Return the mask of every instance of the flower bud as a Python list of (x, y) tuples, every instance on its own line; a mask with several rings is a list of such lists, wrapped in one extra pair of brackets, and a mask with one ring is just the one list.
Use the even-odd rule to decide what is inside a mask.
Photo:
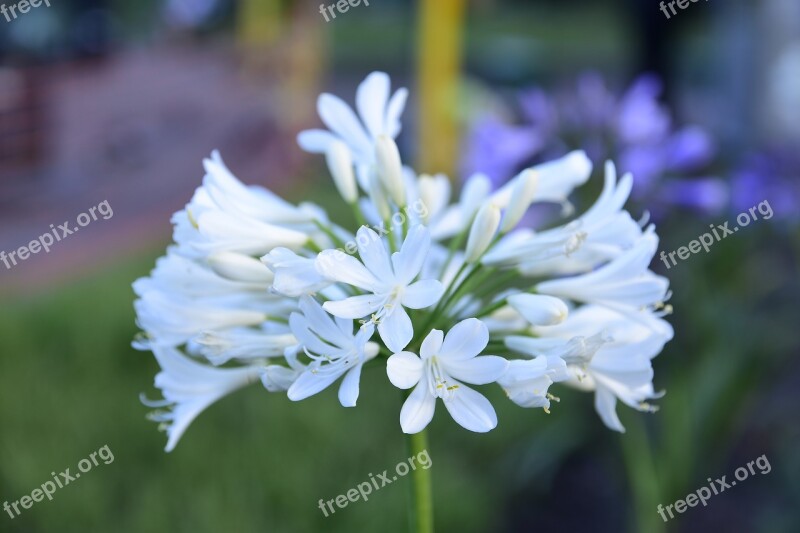
[(440, 174), (433, 176), (423, 174), (418, 177), (417, 185), (419, 193), (419, 199), (426, 208), (424, 215), (421, 216), (423, 222), (427, 223), (430, 212), (438, 213), (442, 212), (447, 206), (450, 196), (450, 185), (449, 181), (445, 176)]
[(478, 212), (473, 222), (469, 235), (467, 243), (465, 260), (468, 264), (476, 261), (485, 253), (492, 241), (496, 233), (500, 223), (501, 213), (499, 208), (495, 205), (491, 203), (486, 203)]
[(271, 284), (273, 280), (274, 276), (268, 267), (262, 262), (247, 255), (226, 251), (216, 253), (208, 257), (208, 263), (212, 270), (220, 276), (230, 280), (242, 282)]
[(515, 227), (522, 218), (527, 210), (530, 206), (535, 194), (538, 182), (538, 173), (534, 170), (529, 169), (522, 172), (512, 190), (512, 195), (508, 206), (505, 211), (503, 222), (501, 228), (501, 233), (506, 233)]
[(369, 196), (379, 215), (382, 220), (386, 220), (390, 218), (392, 214), (391, 208), (388, 201), (384, 187), (376, 172), (371, 172), (370, 179), (370, 187)]
[(342, 141), (336, 140), (330, 145), (326, 153), (326, 161), (331, 175), (340, 194), (347, 203), (352, 203), (356, 201), (358, 197), (358, 191), (353, 166), (352, 156), (348, 147)]
[(378, 174), (387, 192), (396, 205), (403, 206), (406, 202), (401, 159), (398, 148), (394, 140), (387, 136), (381, 134), (376, 141), (376, 157)]
[(523, 293), (508, 297), (508, 303), (524, 317), (526, 321), (536, 326), (548, 326), (558, 324), (564, 321), (568, 315), (568, 309), (565, 303), (559, 298), (543, 295)]

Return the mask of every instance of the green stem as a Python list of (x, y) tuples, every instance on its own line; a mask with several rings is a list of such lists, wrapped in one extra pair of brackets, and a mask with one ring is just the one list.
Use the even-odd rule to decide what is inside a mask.
[(646, 531), (656, 533), (662, 533), (666, 531), (663, 520), (658, 516), (657, 507), (661, 502), (656, 471), (650, 443), (640, 414), (636, 413), (626, 425), (627, 431), (621, 438), (623, 456), (634, 502), (634, 518), (637, 531)]
[[(411, 489), (411, 497), (409, 503), (409, 532), (414, 533), (434, 533), (434, 520), (432, 486), (430, 469), (416, 468), (411, 471), (412, 478)], [(407, 440), (409, 456), (415, 456), (427, 450), (428, 445), (427, 430), (423, 429), (420, 433), (407, 435)]]

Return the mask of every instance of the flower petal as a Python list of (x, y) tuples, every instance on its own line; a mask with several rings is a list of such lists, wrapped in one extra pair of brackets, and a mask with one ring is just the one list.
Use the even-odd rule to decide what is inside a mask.
[(323, 304), (323, 309), (333, 315), (342, 318), (357, 319), (367, 316), (376, 311), (381, 307), (384, 299), (381, 295), (367, 294), (365, 295), (360, 295), (347, 298), (337, 301), (328, 301)]
[(421, 359), (427, 359), (438, 354), (441, 350), (444, 336), (442, 331), (433, 329), (426, 337), (423, 341), (420, 350)]
[(508, 365), (508, 361), (502, 357), (490, 355), (492, 356), (481, 356), (465, 360), (452, 360), (442, 359), (442, 365), (446, 372), (454, 378), (464, 382), (476, 385), (483, 385), (495, 382), (506, 372)]
[(393, 254), (392, 259), (396, 280), (400, 283), (408, 285), (419, 273), (426, 259), (431, 240), (430, 234), (425, 226), (419, 225), (410, 230), (399, 252)]
[(412, 434), (422, 431), (429, 424), (433, 417), (435, 409), (436, 401), (435, 397), (429, 392), (427, 380), (424, 376), (403, 404), (400, 415), (400, 422), (403, 433)]
[(604, 387), (598, 387), (595, 394), (595, 408), (605, 425), (611, 429), (619, 432), (624, 433), (625, 429), (621, 423), (616, 412), (616, 406), (617, 400), (613, 393)]
[(431, 279), (427, 280), (421, 280), (414, 283), (407, 287), (403, 293), (402, 300), (403, 306), (413, 309), (422, 309), (430, 306), (438, 302), (441, 298), (444, 292), (444, 287), (442, 283), (437, 280)]
[(357, 364), (345, 374), (339, 389), (338, 396), (341, 405), (345, 407), (355, 407), (359, 394), (359, 386), (362, 364)]
[(362, 226), (357, 233), (356, 241), (361, 259), (369, 271), (379, 280), (385, 283), (391, 283), (394, 279), (394, 274), (392, 269), (388, 250), (380, 236), (373, 230), (366, 226)]
[(472, 389), (462, 384), (458, 384), (459, 386), (452, 398), (448, 400), (444, 401), (445, 406), (455, 421), (463, 427), (471, 431), (482, 433), (488, 432), (497, 426), (497, 418), (495, 410), (489, 401), (483, 395)]
[(342, 138), (353, 150), (357, 156), (364, 157), (370, 153), (372, 146), (366, 132), (353, 111), (342, 99), (324, 92), (318, 99), (318, 113), (327, 127)]
[(422, 377), (424, 364), (422, 360), (415, 354), (410, 352), (403, 351), (394, 354), (387, 359), (387, 376), (392, 384), (401, 389), (407, 389), (412, 387), (418, 383)]
[(289, 399), (293, 401), (298, 401), (303, 400), (318, 393), (328, 387), (342, 375), (341, 373), (330, 372), (322, 373), (315, 373), (309, 370), (305, 370), (298, 378), (289, 389), (287, 394)]
[(366, 78), (358, 87), (356, 97), (356, 105), (360, 116), (370, 134), (374, 137), (385, 133), (385, 114), (387, 103), (389, 99), (390, 83), (389, 77), (386, 73), (380, 72), (371, 72)]
[(325, 250), (318, 255), (315, 264), (317, 271), (322, 275), (331, 280), (339, 282), (346, 283), (371, 292), (376, 292), (381, 286), (379, 280), (359, 261), (353, 257), (338, 250)]
[(392, 353), (401, 351), (409, 344), (413, 337), (413, 328), (412, 323), (405, 309), (401, 306), (397, 306), (392, 313), (382, 319), (378, 327), (379, 334), (386, 345)]
[(440, 353), (441, 358), (453, 360), (462, 360), (469, 359), (478, 355), (487, 346), (489, 339), (489, 334), (488, 329), (484, 323), (475, 318), (470, 318), (457, 323), (447, 334), (444, 340)]
[(408, 94), (408, 89), (402, 88), (396, 91), (390, 100), (386, 110), (385, 126), (386, 130), (385, 133), (392, 138), (396, 138), (401, 131), (402, 125), (400, 118), (404, 110)]
[(299, 133), (297, 139), (299, 146), (305, 151), (313, 153), (326, 153), (331, 144), (335, 141), (338, 140), (336, 136), (326, 130), (316, 129), (306, 130)]

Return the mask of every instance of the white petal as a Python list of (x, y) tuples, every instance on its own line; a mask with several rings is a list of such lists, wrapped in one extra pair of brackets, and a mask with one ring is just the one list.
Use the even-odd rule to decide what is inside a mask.
[(299, 307), (308, 321), (310, 328), (315, 332), (323, 339), (342, 348), (349, 347), (352, 343), (353, 339), (352, 330), (352, 322), (350, 325), (350, 332), (345, 333), (346, 329), (338, 327), (333, 318), (327, 313), (323, 309), (315, 299), (309, 296), (305, 296), (300, 299)]
[(401, 88), (395, 92), (388, 104), (386, 111), (385, 125), (386, 129), (385, 133), (395, 139), (400, 132), (402, 125), (400, 119), (404, 109), (408, 95), (407, 89)]
[(497, 426), (497, 418), (496, 413), (492, 405), (483, 395), (472, 389), (462, 384), (458, 384), (458, 388), (452, 398), (444, 402), (445, 406), (455, 421), (463, 427), (471, 431), (482, 433), (488, 432)]
[(409, 344), (413, 337), (413, 327), (410, 319), (406, 311), (402, 306), (397, 306), (391, 314), (383, 318), (378, 327), (379, 335), (391, 352), (398, 352), (402, 350)]
[(412, 387), (418, 383), (422, 377), (424, 364), (422, 360), (416, 354), (409, 352), (403, 351), (394, 354), (387, 359), (387, 374), (389, 379), (392, 384), (401, 389), (407, 389)]
[(363, 295), (350, 297), (343, 300), (335, 301), (328, 301), (323, 304), (323, 309), (335, 316), (343, 318), (358, 319), (367, 316), (376, 311), (380, 308), (384, 300), (382, 296), (371, 294)]
[(606, 426), (613, 430), (624, 433), (625, 430), (616, 413), (616, 397), (607, 389), (603, 387), (598, 387), (595, 394), (595, 407), (602, 420)]
[(359, 394), (359, 383), (361, 374), (362, 364), (358, 364), (347, 372), (339, 388), (338, 397), (342, 406), (347, 407), (355, 407)]
[(299, 146), (305, 151), (313, 153), (326, 153), (332, 143), (338, 140), (336, 136), (326, 130), (314, 129), (312, 130), (306, 130), (299, 133), (297, 139)]
[(321, 118), (328, 128), (341, 137), (353, 149), (357, 156), (366, 157), (371, 149), (371, 143), (363, 127), (350, 107), (339, 98), (331, 94), (323, 93), (318, 100), (318, 112)]
[(405, 284), (409, 284), (420, 272), (427, 256), (431, 241), (430, 234), (424, 225), (418, 225), (410, 230), (399, 252), (393, 254), (392, 259), (395, 275), (398, 282)]
[(557, 324), (563, 322), (568, 315), (568, 309), (565, 303), (559, 298), (544, 295), (526, 294), (517, 294), (508, 297), (508, 303), (515, 309), (529, 322), (533, 325), (540, 326), (548, 326)]
[(430, 279), (428, 280), (420, 280), (407, 287), (403, 293), (402, 300), (403, 306), (413, 309), (422, 309), (430, 306), (438, 302), (444, 293), (444, 287), (442, 283), (437, 280)]
[(472, 359), (455, 361), (443, 359), (442, 365), (446, 372), (454, 378), (464, 382), (476, 385), (483, 385), (495, 382), (506, 372), (508, 365), (508, 361), (502, 357), (496, 356), (480, 356)]
[(421, 344), (420, 354), (423, 359), (427, 359), (438, 354), (441, 350), (444, 336), (442, 331), (434, 329), (426, 337)]
[(308, 370), (301, 374), (288, 390), (288, 398), (293, 401), (300, 401), (316, 394), (328, 387), (341, 376), (341, 373), (327, 372), (323, 374), (315, 373)]
[(435, 409), (436, 401), (435, 397), (429, 393), (427, 380), (424, 376), (403, 404), (400, 415), (400, 421), (401, 427), (404, 433), (411, 434), (417, 433), (423, 430), (429, 424), (433, 417)]
[(337, 250), (325, 250), (319, 254), (315, 262), (315, 267), (319, 273), (329, 279), (349, 284), (374, 293), (382, 284), (361, 262), (351, 256)]
[(300, 313), (292, 313), (289, 318), (289, 324), (293, 335), (297, 338), (298, 342), (311, 351), (318, 354), (330, 354), (336, 351), (336, 348), (328, 344), (319, 338), (311, 329), (308, 319)]
[(489, 339), (489, 335), (488, 328), (479, 320), (474, 318), (470, 318), (457, 323), (447, 334), (445, 338), (440, 352), (440, 356), (447, 359), (456, 360), (462, 360), (469, 359), (478, 355), (487, 346)]
[(386, 283), (391, 282), (394, 278), (390, 260), (389, 253), (381, 237), (373, 230), (363, 225), (357, 232), (356, 241), (360, 256), (364, 264), (377, 279)]
[(389, 76), (385, 73), (381, 72), (373, 72), (358, 86), (356, 97), (356, 105), (360, 116), (367, 128), (370, 134), (374, 137), (385, 133), (385, 112), (387, 103), (389, 98), (390, 84)]

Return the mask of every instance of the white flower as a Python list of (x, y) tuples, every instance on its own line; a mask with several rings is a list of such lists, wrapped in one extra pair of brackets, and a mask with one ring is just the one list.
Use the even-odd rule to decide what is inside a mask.
[(666, 300), (669, 281), (647, 269), (656, 251), (658, 240), (654, 233), (648, 232), (632, 248), (607, 264), (592, 272), (577, 276), (543, 282), (535, 286), (538, 292), (586, 303), (594, 303), (635, 315), (639, 310), (660, 305)]
[(271, 333), (262, 329), (244, 328), (227, 329), (229, 330), (203, 332), (192, 341), (197, 345), (197, 350), (214, 365), (222, 365), (233, 359), (244, 361), (260, 360), (270, 358), (283, 357), (286, 348), (297, 344), (297, 339), (289, 332)]
[(157, 411), (151, 415), (151, 419), (162, 423), (168, 434), (168, 441), (165, 449), (168, 453), (173, 450), (181, 437), (193, 420), (206, 408), (221, 398), (245, 386), (259, 381), (263, 369), (256, 366), (244, 367), (232, 369), (220, 369), (204, 365), (194, 361), (173, 348), (161, 346), (152, 346), (153, 352), (162, 370), (155, 376), (155, 386), (161, 389), (164, 397), (163, 401), (145, 403), (152, 407), (171, 407), (170, 411)]
[(374, 144), (377, 138), (383, 135), (395, 140), (401, 130), (400, 117), (403, 111), (408, 93), (404, 88), (398, 89), (390, 99), (390, 80), (388, 75), (382, 72), (372, 72), (358, 87), (356, 98), (357, 116), (347, 104), (336, 96), (325, 93), (319, 97), (317, 107), (320, 117), (330, 131), (316, 129), (303, 131), (298, 136), (298, 143), (304, 150), (314, 153), (325, 153), (334, 141), (341, 140), (349, 147), (359, 168), (359, 180), (363, 189), (370, 189), (366, 181), (369, 167), (375, 164)]
[(543, 326), (552, 325), (562, 322), (568, 315), (569, 311), (566, 305), (561, 299), (549, 296), (529, 294), (516, 294), (508, 297), (508, 301), (509, 305), (518, 311), (530, 324)]
[(509, 363), (501, 357), (491, 355), (477, 356), (487, 347), (490, 332), (479, 319), (470, 318), (456, 324), (444, 338), (441, 330), (432, 330), (422, 342), (419, 356), (410, 352), (399, 352), (391, 356), (387, 362), (387, 374), (392, 384), (402, 389), (414, 388), (402, 407), (400, 418), (401, 426), (405, 433), (416, 433), (423, 430), (433, 418), (437, 398), (441, 398), (454, 420), (466, 429), (476, 432), (487, 432), (497, 426), (497, 418), (493, 407), (483, 395), (466, 386), (462, 382), (479, 385), (492, 383), (502, 376)]
[(271, 247), (280, 245), (295, 248), (302, 246), (317, 230), (313, 222), (317, 220), (325, 220), (325, 213), (315, 206), (307, 205), (299, 207), (294, 206), (262, 187), (243, 185), (227, 168), (218, 153), (214, 152), (211, 158), (204, 161), (206, 172), (202, 187), (198, 188), (189, 204), (184, 209), (173, 216), (174, 230), (173, 235), (179, 254), (192, 258), (203, 258), (213, 252), (230, 251), (251, 255), (265, 254)]
[(507, 371), (497, 381), (512, 401), (521, 407), (530, 408), (543, 408), (547, 410), (550, 408), (550, 402), (554, 397), (548, 393), (548, 389), (554, 382), (554, 371), (548, 367), (548, 360), (544, 357), (540, 357), (530, 360), (515, 360), (509, 361)]
[(325, 302), (324, 309), (337, 317), (354, 319), (372, 315), (372, 320), (378, 323), (378, 330), (381, 338), (389, 349), (394, 352), (404, 349), (413, 338), (413, 327), (405, 308), (422, 309), (431, 306), (441, 298), (444, 288), (438, 280), (430, 279), (413, 282), (421, 270), (430, 246), (430, 236), (426, 228), (420, 225), (411, 229), (400, 250), (390, 257), (385, 245), (376, 232), (366, 227), (359, 229), (356, 241), (362, 262), (344, 253), (328, 250), (319, 254), (316, 265), (320, 273), (332, 280), (354, 286), (369, 293), (350, 297), (342, 300)]
[(295, 401), (303, 400), (325, 389), (340, 377), (345, 376), (339, 389), (339, 401), (345, 407), (355, 407), (359, 392), (359, 381), (363, 364), (377, 355), (379, 348), (377, 344), (369, 341), (374, 332), (374, 326), (368, 323), (353, 334), (353, 321), (340, 318), (332, 319), (313, 298), (303, 297), (300, 301), (301, 313), (293, 313), (290, 317), (290, 328), (300, 344), (293, 351), (301, 350), (313, 360), (287, 391), (289, 399)]
[(298, 297), (304, 294), (312, 294), (330, 285), (330, 281), (324, 278), (317, 270), (315, 266), (316, 257), (312, 258), (303, 257), (286, 248), (279, 247), (271, 250), (269, 254), (264, 256), (260, 259), (275, 274), (272, 286), (275, 291), (283, 295), (291, 297)]
[[(322, 209), (306, 202), (295, 206), (262, 187), (245, 185), (227, 168), (217, 151), (204, 161), (205, 176), (186, 207), (172, 217), (174, 242), (149, 276), (135, 282), (137, 324), (144, 330), (133, 346), (153, 351), (162, 369), (155, 381), (166, 399), (150, 405), (171, 408), (152, 414), (170, 434), (166, 450), (171, 450), (193, 419), (213, 401), (258, 379), (267, 391), (285, 391), (291, 401), (303, 400), (338, 382), (338, 401), (347, 408), (357, 405), (363, 365), (385, 365), (391, 384), (410, 391), (399, 415), (403, 432), (420, 432), (431, 422), (438, 397), (457, 423), (474, 432), (486, 432), (497, 426), (497, 416), (488, 399), (468, 386), (498, 383), (516, 405), (548, 409), (557, 398), (549, 392), (558, 383), (594, 392), (595, 406), (606, 426), (623, 431), (615, 410), (617, 400), (641, 410), (653, 410), (646, 401), (656, 397), (651, 360), (672, 336), (672, 327), (660, 317), (669, 312), (668, 281), (648, 270), (658, 242), (654, 227), (634, 220), (624, 207), (633, 186), (630, 174), (618, 179), (614, 164), (606, 162), (604, 187), (596, 202), (581, 216), (571, 217), (570, 194), (590, 177), (592, 166), (586, 155), (578, 151), (526, 170), (494, 193), (488, 177), (478, 172), (465, 181), (456, 199), (447, 176), (419, 174), (403, 163), (396, 141), (408, 91), (401, 89), (391, 94), (389, 76), (375, 71), (358, 86), (354, 111), (338, 97), (323, 93), (316, 104), (326, 129), (300, 132), (297, 142), (308, 151), (323, 154), (340, 197), (362, 226), (356, 234), (330, 220)], [(561, 203), (564, 223), (546, 229), (516, 228), (532, 205), (543, 202)], [(512, 360), (481, 353), (499, 346)]]
[(529, 179), (531, 169), (536, 173), (536, 186), (532, 190), (532, 202), (549, 202), (560, 203), (568, 214), (572, 209), (568, 201), (568, 197), (576, 187), (584, 184), (591, 175), (592, 163), (583, 151), (573, 151), (559, 159), (532, 167), (524, 171), (493, 194), (492, 201), (503, 207), (508, 206), (512, 201), (512, 195), (520, 191), (518, 182)]
[(632, 188), (631, 174), (626, 175), (618, 182), (614, 164), (608, 161), (606, 168), (604, 189), (594, 205), (581, 216), (565, 225), (539, 232), (523, 229), (509, 234), (496, 245), (483, 259), (484, 264), (514, 266), (527, 276), (536, 276), (585, 272), (591, 270), (599, 264), (617, 257), (636, 243), (643, 234), (640, 227), (623, 208)]
[(260, 325), (272, 316), (285, 316), (297, 306), (294, 302), (268, 292), (269, 284), (262, 282), (241, 282), (223, 278), (202, 262), (186, 258), (170, 252), (166, 257), (160, 258), (150, 277), (137, 280), (134, 284), (134, 290), (139, 297), (134, 305), (137, 313), (138, 324), (148, 335), (151, 342), (173, 346), (178, 346), (189, 341), (202, 332), (221, 330), (238, 327)]
[[(633, 408), (644, 411), (656, 410), (646, 402), (662, 396), (655, 392), (652, 384), (653, 372), (651, 361), (673, 336), (672, 328), (667, 322), (646, 311), (648, 318), (637, 323), (622, 314), (597, 305), (588, 305), (580, 308), (560, 325), (535, 328), (535, 332), (544, 338), (523, 340), (519, 338), (507, 338), (507, 345), (525, 351), (525, 342), (530, 348), (537, 343), (563, 343), (568, 337), (575, 348), (583, 348), (583, 353), (574, 352), (562, 357), (568, 365), (568, 383), (581, 390), (595, 391), (595, 407), (602, 420), (610, 428), (621, 432), (625, 431), (614, 410), (617, 399)], [(533, 348), (529, 352), (542, 353), (538, 349)], [(593, 340), (601, 336), (602, 340), (598, 342)]]
[(486, 252), (494, 238), (500, 225), (501, 215), (499, 208), (491, 203), (486, 203), (478, 212), (473, 222), (468, 238), (465, 255), (465, 262), (472, 263), (476, 261)]

